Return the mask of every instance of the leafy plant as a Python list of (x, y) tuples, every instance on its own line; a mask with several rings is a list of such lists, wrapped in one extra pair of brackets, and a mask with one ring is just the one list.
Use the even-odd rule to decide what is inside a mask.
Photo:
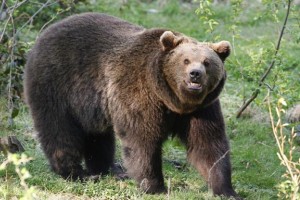
[[(9, 165), (13, 165), (16, 173), (18, 175), (20, 182), (21, 187), (22, 185), (23, 191), (20, 198), (18, 199), (23, 200), (29, 200), (33, 198), (34, 194), (34, 188), (26, 183), (26, 180), (31, 177), (31, 176), (28, 170), (26, 169), (25, 164), (32, 160), (32, 158), (28, 157), (24, 154), (18, 155), (20, 154), (13, 154), (8, 152), (6, 160), (2, 162), (2, 163), (0, 166), (0, 171), (6, 171)], [(2, 192), (5, 194), (5, 191)]]
[(219, 24), (217, 20), (214, 19), (214, 12), (211, 8), (212, 2), (212, 0), (200, 0), (199, 2), (199, 6), (196, 10), (195, 12), (198, 16), (199, 15), (201, 21), (206, 28), (207, 26), (207, 33), (212, 33), (217, 25)]
[[(268, 86), (270, 88), (268, 84), (264, 82), (266, 81), (265, 80), (270, 73), (271, 71), (274, 67), (276, 63), (278, 54), (280, 47), (282, 39), (286, 26), (290, 12), (291, 4), (291, 0), (288, 0), (287, 3), (287, 9), (285, 18), (283, 24), (277, 43), (272, 60), (269, 65), (268, 67), (261, 77), (258, 82), (258, 86), (250, 98), (246, 101), (244, 103), (238, 111), (237, 114), (237, 118), (239, 118), (244, 110), (245, 110), (252, 101), (254, 101), (260, 92), (260, 88), (264, 85)], [(253, 65), (255, 65), (259, 64), (266, 59), (262, 58), (259, 58), (261, 59), (254, 59)], [(276, 20), (278, 20), (276, 15), (273, 15)], [(279, 11), (277, 9), (275, 13)], [(276, 1), (275, 4), (277, 3)]]
[(61, 1), (53, 0), (41, 1), (37, 0), (33, 1), (3, 0), (0, 6), (0, 23), (0, 36), (0, 95), (6, 97), (7, 103), (7, 110), (6, 115), (0, 117), (0, 121), (8, 121), (9, 126), (14, 126), (14, 118), (19, 114), (21, 99), (23, 95), (23, 87), (22, 83), (23, 79), (23, 70), (25, 63), (26, 55), (34, 42), (36, 34), (40, 32), (51, 22), (63, 14), (71, 10), (72, 6), (80, 1), (74, 2), (74, 0), (65, 0)]
[(300, 198), (300, 158), (298, 161), (294, 159), (294, 153), (295, 149), (294, 138), (297, 137), (293, 127), (289, 136), (284, 133), (284, 128), (289, 124), (284, 124), (281, 119), (282, 113), (286, 113), (283, 107), (287, 105), (284, 99), (282, 98), (279, 99), (276, 108), (275, 107), (277, 118), (277, 123), (273, 116), (271, 105), (269, 98), (268, 99), (268, 103), (269, 113), (271, 121), (273, 133), (275, 138), (278, 149), (277, 155), (280, 160), (282, 165), (284, 166), (286, 170), (283, 176), (285, 180), (278, 185), (278, 191), (279, 189), (278, 197), (281, 199), (289, 199), (296, 200)]

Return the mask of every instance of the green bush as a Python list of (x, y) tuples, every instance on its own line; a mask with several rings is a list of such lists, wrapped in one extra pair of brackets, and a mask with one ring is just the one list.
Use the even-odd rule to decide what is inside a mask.
[(51, 0), (44, 1), (40, 0), (28, 1), (4, 0), (0, 6), (0, 14), (1, 12), (0, 21), (0, 90), (0, 96), (5, 96), (7, 103), (7, 111), (5, 115), (0, 117), (0, 121), (7, 121), (9, 126), (13, 126), (13, 119), (18, 115), (23, 92), (23, 88), (22, 84), (23, 80), (23, 70), (26, 59), (26, 55), (33, 44), (38, 34), (50, 23), (55, 20), (66, 16), (77, 11), (73, 5), (85, 2), (86, 1), (63, 0), (59, 1)]

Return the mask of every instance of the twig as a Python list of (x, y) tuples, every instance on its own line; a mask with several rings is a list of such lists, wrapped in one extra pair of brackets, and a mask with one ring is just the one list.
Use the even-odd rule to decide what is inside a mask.
[(208, 184), (211, 189), (211, 184), (210, 180), (211, 176), (211, 173), (215, 166), (223, 159), (224, 159), (229, 152), (231, 150), (227, 150), (216, 162), (214, 162), (213, 166), (209, 169)]
[(238, 109), (237, 116), (235, 117), (239, 118), (244, 110), (245, 110), (254, 99), (256, 99), (256, 98), (258, 95), (260, 91), (258, 88), (255, 92), (253, 92), (252, 96), (245, 102), (239, 110)]
[(268, 83), (264, 83), (265, 86), (271, 91), (273, 91), (273, 89)]
[(0, 18), (2, 14), (2, 10), (3, 10), (6, 3), (6, 0), (3, 0), (0, 8)]
[[(6, 31), (7, 26), (10, 21), (13, 21), (13, 14), (17, 8), (18, 8), (23, 4), (27, 2), (29, 0), (25, 0), (21, 2), (16, 1), (14, 5), (10, 7), (7, 8), (7, 12), (9, 16), (4, 26), (3, 31), (1, 34), (0, 38), (0, 42), (1, 42)], [(4, 8), (4, 3), (6, 2), (4, 0), (3, 3), (1, 6), (2, 6), (3, 6), (3, 8), (1, 7), (1, 8), (2, 10)], [(1, 9), (0, 11), (0, 16), (2, 11)]]
[(4, 36), (5, 32), (5, 31), (10, 20), (10, 19), (9, 17), (6, 21), (6, 22), (3, 28), (3, 31), (0, 36), (0, 42), (1, 42)]
[(42, 4), (42, 6), (37, 10), (39, 11), (37, 11), (25, 22), (21, 28), (19, 28), (16, 34), (17, 36), (18, 34), (28, 23), (32, 21), (35, 16), (40, 13), (43, 9), (56, 3), (58, 2), (56, 1), (51, 3), (51, 0), (48, 0), (46, 3)]
[(276, 61), (277, 54), (280, 48), (281, 42), (286, 26), (290, 11), (291, 4), (291, 0), (288, 0), (288, 5), (286, 14), (284, 22), (279, 36), (275, 51), (273, 59), (268, 68), (259, 81), (258, 87), (257, 89), (252, 95), (242, 106), (238, 111), (236, 117), (239, 118), (244, 110), (248, 107), (253, 100), (255, 100), (258, 95), (260, 90), (258, 89), (263, 85), (264, 81), (271, 71)]
[[(18, 6), (18, 1), (17, 1), (13, 8), (12, 12), (10, 14), (9, 12), (10, 18), (10, 19), (12, 27), (12, 43), (10, 49), (10, 61), (13, 65), (13, 63), (15, 59), (14, 51), (16, 42), (16, 38), (15, 36), (16, 30), (13, 15), (14, 11)], [(12, 67), (9, 67), (9, 73), (8, 90), (8, 108), (11, 114), (13, 112), (14, 102), (13, 104), (12, 86)], [(14, 124), (13, 123), (11, 116), (9, 119), (10, 121), (10, 125)]]
[(62, 11), (55, 13), (57, 14), (50, 19), (50, 20), (45, 23), (39, 31), (40, 32), (36, 35), (40, 35), (40, 34), (45, 28), (45, 27), (49, 26), (47, 25), (49, 24), (59, 15), (65, 12), (66, 12), (66, 10), (62, 10)]
[(167, 199), (170, 200), (171, 184), (171, 180), (169, 176), (168, 181), (168, 186), (167, 195)]

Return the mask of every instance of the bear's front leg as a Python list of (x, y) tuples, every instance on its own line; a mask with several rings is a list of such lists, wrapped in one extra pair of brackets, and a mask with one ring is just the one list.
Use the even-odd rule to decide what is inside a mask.
[(232, 196), (239, 200), (239, 198), (233, 189), (231, 181), (231, 176), (230, 151), (228, 141), (225, 134), (225, 127), (220, 105), (219, 100), (213, 103), (213, 104), (190, 115), (181, 120), (181, 125), (184, 126), (179, 136), (187, 146), (189, 160), (204, 177), (215, 195), (223, 195), (227, 197)]
[(136, 180), (139, 186), (144, 192), (153, 194), (154, 193), (162, 193), (166, 191), (164, 184), (163, 176), (162, 171), (162, 162), (161, 155), (162, 141), (152, 140), (149, 138), (145, 138), (141, 137), (134, 138), (136, 137), (131, 137), (127, 139), (121, 139), (122, 143), (123, 153), (124, 165), (127, 170), (128, 175)]

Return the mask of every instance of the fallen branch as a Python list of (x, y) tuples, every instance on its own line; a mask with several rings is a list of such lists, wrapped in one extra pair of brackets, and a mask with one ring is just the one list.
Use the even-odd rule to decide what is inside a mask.
[(236, 117), (239, 118), (245, 109), (249, 106), (251, 102), (255, 100), (258, 95), (263, 84), (265, 80), (271, 71), (275, 64), (278, 51), (279, 51), (282, 39), (289, 15), (290, 14), (291, 0), (288, 0), (288, 2), (286, 14), (284, 22), (278, 39), (274, 55), (273, 59), (268, 68), (263, 75), (259, 81), (258, 87), (249, 99), (246, 101), (245, 102), (238, 111)]

